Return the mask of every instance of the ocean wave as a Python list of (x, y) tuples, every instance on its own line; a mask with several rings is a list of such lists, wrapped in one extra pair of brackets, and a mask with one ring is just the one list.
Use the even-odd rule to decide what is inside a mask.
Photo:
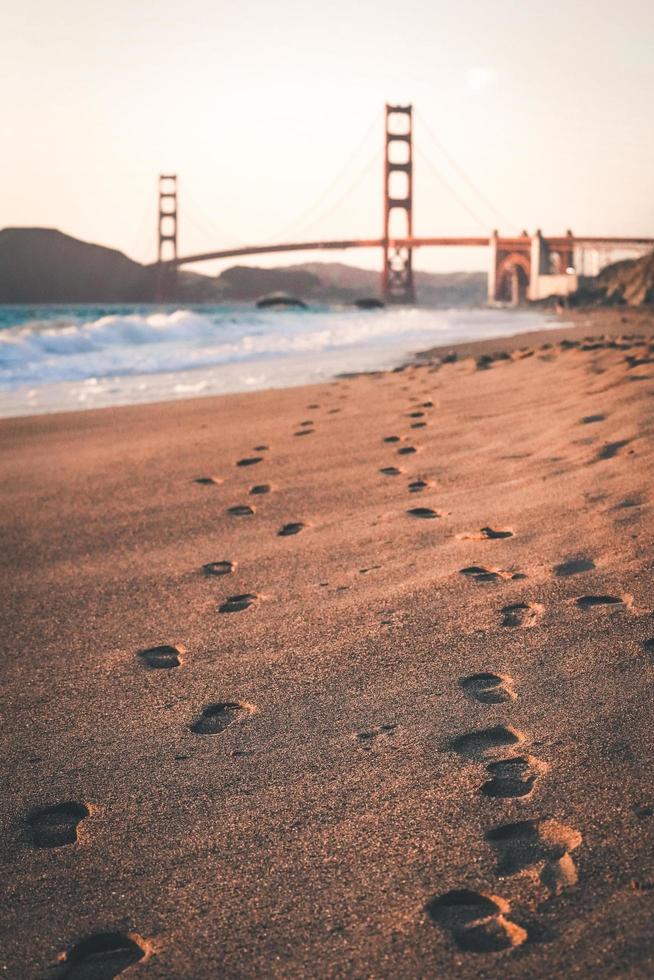
[[(57, 312), (48, 317), (32, 319), (0, 330), (0, 386), (9, 387), (115, 376), (183, 371), (199, 367), (317, 353), (350, 348), (410, 350), (412, 346), (506, 333), (506, 315), (493, 316), (492, 311), (442, 311), (408, 308), (365, 312), (330, 308), (312, 310), (260, 311), (235, 307), (200, 311), (192, 310), (122, 312), (84, 320), (83, 311)], [(512, 329), (529, 329), (513, 315)]]

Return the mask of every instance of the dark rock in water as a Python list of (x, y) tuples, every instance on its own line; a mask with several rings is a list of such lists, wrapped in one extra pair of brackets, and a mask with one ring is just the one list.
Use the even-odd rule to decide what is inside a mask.
[(307, 308), (307, 304), (299, 298), (281, 293), (276, 293), (260, 298), (256, 303), (257, 308), (295, 307), (298, 308)]
[(368, 297), (366, 298), (357, 299), (354, 304), (357, 308), (365, 310), (370, 309), (378, 309), (385, 308), (384, 302), (377, 298), (373, 297)]

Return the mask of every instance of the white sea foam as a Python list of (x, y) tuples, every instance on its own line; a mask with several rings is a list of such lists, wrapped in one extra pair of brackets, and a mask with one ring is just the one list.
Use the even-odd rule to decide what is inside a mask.
[(543, 315), (486, 310), (468, 311), (443, 311), (414, 308), (362, 311), (326, 307), (312, 310), (260, 311), (245, 307), (228, 306), (186, 310), (122, 309), (101, 316), (96, 308), (22, 310), (18, 308), (0, 308), (0, 392), (0, 415), (86, 406), (112, 404), (289, 385), (320, 380), (342, 370), (360, 370), (391, 366), (412, 351), (432, 345), (497, 336), (546, 327)]

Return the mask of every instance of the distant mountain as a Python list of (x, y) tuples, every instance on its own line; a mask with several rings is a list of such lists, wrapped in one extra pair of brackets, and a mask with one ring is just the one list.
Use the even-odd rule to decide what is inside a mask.
[(29, 228), (5, 228), (0, 233), (0, 303), (49, 302), (55, 303), (133, 301), (139, 298), (144, 289), (144, 268), (118, 251), (80, 241), (53, 229)]
[[(0, 303), (118, 303), (153, 302), (157, 296), (156, 268), (135, 262), (119, 251), (81, 241), (54, 229), (34, 228), (7, 228), (0, 231)], [(380, 277), (378, 272), (335, 262), (312, 262), (276, 268), (235, 266), (225, 270), (216, 278), (184, 270), (179, 271), (175, 301), (189, 303), (232, 301), (253, 301), (272, 292), (288, 293), (308, 301), (350, 303), (357, 299), (379, 295)], [(440, 273), (416, 272), (417, 301), (427, 306), (480, 306), (486, 302), (486, 275), (480, 272)]]
[[(236, 300), (254, 300), (263, 294), (278, 291), (289, 293), (310, 301), (351, 303), (363, 297), (380, 296), (380, 272), (364, 269), (337, 262), (309, 262), (271, 269), (257, 267), (235, 266), (224, 271), (217, 279), (225, 299)], [(481, 272), (436, 273), (416, 272), (415, 279), (418, 301), (427, 306), (480, 306), (486, 304), (487, 294), (486, 274)]]
[[(126, 303), (154, 301), (156, 296), (156, 274), (153, 266), (145, 266), (130, 259), (119, 251), (79, 240), (54, 229), (36, 228), (6, 228), (0, 231), (0, 303)], [(215, 301), (220, 295), (215, 279), (183, 270), (179, 278), (179, 295), (190, 302)]]

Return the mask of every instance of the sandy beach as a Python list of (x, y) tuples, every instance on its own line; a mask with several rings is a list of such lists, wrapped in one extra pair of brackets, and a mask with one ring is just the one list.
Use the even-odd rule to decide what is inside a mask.
[(654, 795), (652, 523), (654, 316), (620, 311), (574, 313), (561, 330), (435, 352), (398, 371), (341, 378), (318, 386), (0, 421), (4, 698), (2, 781), (3, 976), (10, 978), (416, 978), (651, 977), (654, 973)]

